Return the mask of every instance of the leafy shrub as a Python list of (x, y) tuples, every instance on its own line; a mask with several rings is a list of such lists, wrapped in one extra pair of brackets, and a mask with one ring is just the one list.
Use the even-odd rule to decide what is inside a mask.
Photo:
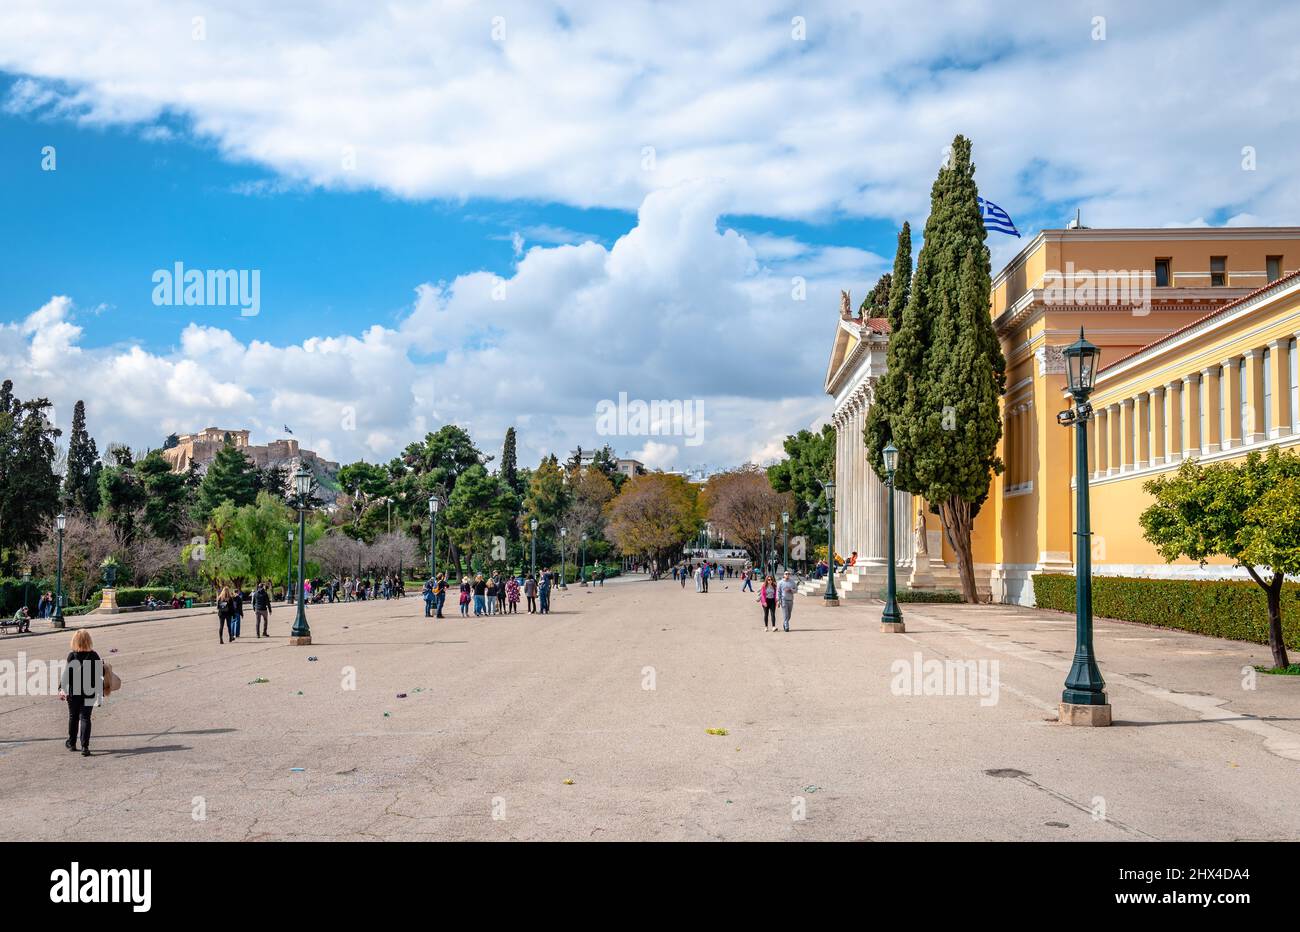
[[(896, 601), (900, 603), (963, 603), (964, 599), (960, 593), (953, 590), (923, 590), (904, 588), (896, 591)], [(886, 599), (886, 593), (883, 589), (880, 595), (881, 599)]]
[(119, 607), (133, 607), (145, 604), (151, 594), (155, 600), (170, 602), (173, 592), (172, 588), (158, 587), (141, 587), (139, 588), (120, 588), (116, 590), (117, 603)]
[[(1266, 593), (1252, 581), (1169, 580), (1123, 577), (1095, 576), (1093, 580), (1093, 610), (1095, 616), (1140, 623), (1240, 641), (1268, 644), (1268, 617)], [(1065, 574), (1037, 574), (1032, 577), (1036, 603), (1040, 607), (1074, 613), (1075, 578)], [(1288, 647), (1300, 649), (1300, 585), (1286, 583), (1282, 595), (1283, 640)]]

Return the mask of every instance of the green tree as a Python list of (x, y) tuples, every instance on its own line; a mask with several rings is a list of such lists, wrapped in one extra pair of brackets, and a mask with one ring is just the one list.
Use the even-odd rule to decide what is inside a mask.
[(252, 504), (256, 500), (258, 481), (256, 467), (243, 452), (228, 441), (218, 450), (199, 487), (196, 506), (197, 516), (204, 521), (224, 502), (228, 501), (237, 506)]
[(565, 511), (569, 503), (565, 474), (553, 454), (543, 459), (533, 474), (523, 502), (523, 512), (521, 520), (526, 537), (532, 519), (538, 519), (541, 538), (548, 541), (556, 535), (560, 522), (560, 517)]
[(12, 382), (6, 379), (0, 387), (0, 552), (0, 561), (6, 569), (12, 569), (21, 553), (36, 547), (47, 534), (60, 505), (60, 483), (54, 467), (56, 453), (55, 442), (61, 432), (52, 426), (47, 416), (51, 403), (43, 398), (23, 402), (12, 395)]
[(519, 482), (517, 463), (517, 440), (515, 428), (512, 426), (507, 429), (504, 440), (501, 461), (500, 474), (503, 481), (517, 494), (523, 494), (523, 488)]
[(99, 508), (99, 473), (102, 468), (94, 439), (88, 433), (86, 428), (85, 405), (81, 399), (75, 403), (66, 462), (64, 482), (64, 498), (69, 507), (77, 509), (86, 514), (95, 514)]
[(1272, 448), (1264, 455), (1252, 451), (1243, 462), (1206, 464), (1186, 459), (1177, 472), (1147, 481), (1143, 488), (1156, 499), (1139, 517), (1145, 538), (1152, 543), (1167, 562), (1183, 557), (1203, 563), (1211, 556), (1226, 557), (1245, 570), (1266, 593), (1269, 622), (1269, 643), (1276, 668), (1285, 668), (1289, 662), (1282, 629), (1281, 610), (1282, 587), (1286, 576), (1300, 574), (1300, 454)]
[(477, 464), (460, 473), (440, 523), (457, 548), (456, 568), (459, 572), (459, 556), (463, 554), (472, 568), (477, 558), (478, 568), (483, 569), (490, 565), (504, 565), (508, 556), (505, 546), (512, 520), (518, 506), (518, 500), (514, 493), (500, 478), (489, 473), (483, 465)]
[(115, 539), (121, 547), (127, 547), (135, 541), (138, 531), (138, 519), (146, 503), (146, 493), (137, 473), (132, 452), (128, 446), (111, 447), (109, 452), (114, 462), (100, 471), (99, 481), (100, 517), (112, 528)]
[(153, 450), (137, 465), (135, 471), (143, 491), (143, 522), (150, 534), (163, 540), (171, 541), (179, 538), (185, 526), (191, 502), (191, 492), (184, 474), (174, 472), (160, 450)]
[(862, 302), (859, 309), (859, 315), (865, 319), (886, 317), (888, 313), (892, 277), (891, 273), (886, 273), (880, 277), (875, 285)]
[(803, 430), (786, 437), (783, 443), (786, 458), (767, 468), (767, 475), (774, 491), (792, 493), (794, 501), (790, 530), (791, 535), (806, 537), (812, 543), (824, 538), (818, 517), (827, 512), (823, 484), (833, 477), (836, 430), (828, 423), (818, 432)]
[(950, 161), (940, 169), (932, 190), (932, 203), (913, 282), (898, 331), (891, 333), (886, 378), (878, 388), (874, 405), (881, 409), (864, 431), (869, 460), (879, 476), (884, 474), (881, 451), (891, 438), (900, 453), (896, 486), (921, 496), (939, 513), (949, 543), (956, 555), (964, 598), (969, 602), (977, 601), (971, 543), (973, 521), (986, 496), (992, 476), (1003, 469), (995, 450), (1001, 436), (1000, 397), (1005, 387), (1005, 363), (990, 314), (991, 274), (969, 140), (959, 135), (954, 139)]
[[(200, 551), (194, 544), (183, 548), (183, 559), (197, 563), (201, 575), (215, 586), (230, 585), (242, 586), (246, 581), (285, 580), (285, 543), (288, 529), (296, 527), (295, 514), (283, 502), (271, 494), (264, 492), (258, 495), (254, 503), (236, 506), (231, 499), (225, 499), (213, 509), (207, 524), (207, 540)], [(307, 522), (305, 545), (311, 547), (326, 531), (319, 522)], [(308, 573), (315, 572), (314, 564), (306, 567)]]
[(660, 473), (649, 473), (630, 479), (608, 507), (607, 520), (608, 532), (623, 554), (644, 555), (659, 562), (660, 567), (698, 532), (702, 519), (698, 488), (679, 475)]

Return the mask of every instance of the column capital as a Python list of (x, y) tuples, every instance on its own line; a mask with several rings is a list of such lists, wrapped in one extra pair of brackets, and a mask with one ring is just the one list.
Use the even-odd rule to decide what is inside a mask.
[(1289, 337), (1285, 338), (1280, 337), (1271, 340), (1267, 342), (1266, 347), (1275, 354), (1282, 351), (1284, 341), (1289, 344), (1290, 339)]
[(1123, 398), (1118, 404), (1122, 407), (1134, 407), (1135, 398)]
[(1189, 386), (1200, 382), (1200, 373), (1192, 373), (1182, 377), (1181, 383), (1185, 386)]
[(1258, 348), (1253, 348), (1243, 351), (1242, 356), (1244, 360), (1253, 360), (1261, 356), (1261, 350)]

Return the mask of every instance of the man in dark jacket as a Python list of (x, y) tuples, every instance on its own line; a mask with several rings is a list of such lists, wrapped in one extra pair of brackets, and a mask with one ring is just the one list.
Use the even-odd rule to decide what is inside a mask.
[(255, 615), (255, 631), (258, 638), (265, 636), (269, 637), (268, 627), (269, 623), (269, 615), (272, 611), (272, 601), (264, 583), (259, 583), (252, 597), (252, 602)]

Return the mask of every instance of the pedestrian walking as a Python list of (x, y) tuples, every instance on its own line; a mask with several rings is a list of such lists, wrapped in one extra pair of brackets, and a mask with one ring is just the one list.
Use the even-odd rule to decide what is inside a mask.
[(526, 579), (524, 589), (527, 602), (527, 611), (530, 615), (537, 612), (537, 599), (538, 585), (536, 580), (533, 575), (529, 574)]
[(460, 584), (459, 597), (460, 613), (462, 617), (468, 617), (471, 592), (470, 582), (467, 576), (463, 576)]
[(790, 620), (798, 587), (798, 583), (793, 579), (790, 571), (786, 570), (783, 574), (783, 578), (778, 584), (778, 599), (782, 613), (784, 632), (790, 632)]
[(59, 695), (68, 705), (68, 736), (64, 746), (69, 750), (76, 750), (79, 737), (82, 756), (90, 756), (91, 718), (94, 706), (103, 694), (104, 667), (100, 656), (94, 651), (90, 632), (85, 629), (79, 629), (72, 634), (71, 648), (61, 679)]
[(550, 597), (552, 585), (550, 571), (548, 570), (543, 572), (539, 591), (540, 614), (549, 614), (550, 610)]
[(762, 605), (764, 629), (768, 631), (768, 620), (770, 614), (771, 624), (771, 631), (775, 631), (777, 627), (776, 613), (777, 597), (778, 596), (776, 583), (772, 575), (767, 575), (760, 589), (757, 601)]
[(252, 604), (255, 615), (255, 629), (256, 637), (269, 637), (269, 615), (272, 610), (270, 594), (266, 588), (265, 583), (259, 583), (252, 597)]
[(219, 643), (225, 643), (223, 636), (229, 632), (231, 644), (235, 641), (233, 631), (230, 627), (233, 613), (233, 600), (230, 587), (223, 587), (218, 596), (216, 608), (219, 622)]
[(443, 611), (448, 585), (445, 574), (438, 574), (433, 586), (434, 596), (435, 619), (444, 619)]

